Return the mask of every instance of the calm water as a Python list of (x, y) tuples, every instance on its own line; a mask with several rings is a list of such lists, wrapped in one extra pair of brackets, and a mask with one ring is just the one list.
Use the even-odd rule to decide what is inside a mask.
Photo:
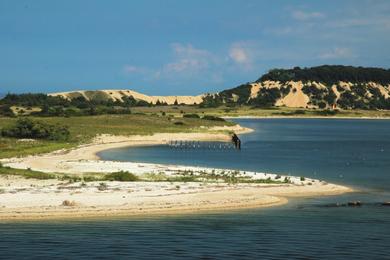
[[(240, 152), (232, 150), (175, 150), (164, 146), (109, 150), (100, 155), (106, 159), (167, 163), (242, 169), (313, 177), (360, 188), (360, 192), (346, 195), (309, 199), (297, 199), (284, 206), (267, 209), (248, 210), (224, 213), (178, 216), (164, 216), (157, 218), (126, 218), (102, 220), (0, 223), (0, 258), (109, 258), (166, 259), (187, 257), (209, 259), (259, 259), (264, 258), (277, 259), (282, 258), (295, 259), (390, 259), (390, 207), (379, 206), (379, 202), (390, 201), (390, 121), (374, 120), (261, 119), (253, 120), (237, 120), (240, 124), (256, 129), (254, 133), (242, 136), (243, 148)], [(350, 201), (359, 199), (365, 203), (362, 207), (326, 207), (329, 203)]]

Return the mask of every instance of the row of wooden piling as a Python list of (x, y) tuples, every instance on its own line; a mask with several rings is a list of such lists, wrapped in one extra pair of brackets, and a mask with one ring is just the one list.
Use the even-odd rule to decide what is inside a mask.
[(197, 141), (179, 140), (168, 141), (168, 145), (170, 148), (177, 149), (202, 149), (223, 150), (234, 149), (236, 148), (234, 144), (233, 143), (217, 142), (201, 142)]
[(232, 149), (236, 149), (240, 150), (241, 148), (241, 141), (235, 133), (234, 133), (231, 138), (231, 143), (225, 142), (202, 142), (198, 141), (182, 140), (172, 140), (168, 142), (168, 146), (175, 149), (218, 149), (223, 150)]

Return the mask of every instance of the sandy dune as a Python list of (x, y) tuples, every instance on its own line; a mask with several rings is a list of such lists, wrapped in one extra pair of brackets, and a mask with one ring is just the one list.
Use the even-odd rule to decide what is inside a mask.
[[(177, 101), (178, 104), (184, 104), (189, 105), (198, 104), (202, 102), (204, 95), (192, 96), (150, 96), (131, 90), (98, 90), (93, 92), (99, 93), (99, 92), (103, 93), (114, 101), (118, 100), (122, 102), (124, 97), (129, 97), (131, 96), (136, 99), (145, 101), (149, 103), (156, 104), (158, 101), (162, 103), (166, 103), (169, 105), (173, 105)], [(61, 96), (67, 99), (71, 98), (73, 96), (82, 96), (88, 100), (91, 98), (88, 95), (88, 91), (81, 90), (79, 91), (61, 92), (48, 94), (54, 96)]]

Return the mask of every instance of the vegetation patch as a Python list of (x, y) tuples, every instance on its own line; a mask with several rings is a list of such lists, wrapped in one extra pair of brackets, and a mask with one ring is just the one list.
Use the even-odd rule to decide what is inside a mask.
[(68, 140), (70, 135), (68, 127), (59, 125), (54, 125), (39, 121), (32, 120), (28, 118), (20, 118), (12, 125), (1, 129), (1, 135), (5, 137), (22, 138), (44, 139), (51, 140)]
[(276, 101), (282, 97), (282, 95), (279, 89), (275, 88), (264, 88), (257, 96), (256, 98), (250, 100), (250, 104), (255, 106), (258, 107), (271, 107), (275, 105)]
[(305, 82), (312, 81), (320, 82), (329, 85), (335, 84), (341, 81), (347, 82), (358, 83), (377, 82), (385, 85), (390, 84), (390, 69), (356, 67), (337, 65), (324, 65), (315, 67), (307, 68), (294, 67), (293, 69), (272, 69), (255, 82), (260, 82), (268, 80), (284, 82), (291, 81), (301, 81)]
[(26, 169), (16, 169), (5, 166), (4, 167), (1, 163), (0, 166), (0, 175), (4, 176), (8, 175), (12, 175), (19, 176), (29, 179), (38, 179), (40, 180), (55, 179), (57, 175), (53, 174), (36, 171), (34, 171), (30, 169), (24, 170)]
[(215, 121), (225, 122), (226, 120), (222, 118), (210, 115), (206, 115), (201, 119)]
[[(235, 125), (231, 122), (227, 122), (207, 120), (192, 118), (183, 118), (180, 114), (180, 123), (174, 125), (173, 120), (176, 120), (169, 117), (154, 116), (149, 113), (158, 108), (151, 108), (147, 107), (146, 110), (138, 111), (134, 113), (126, 115), (109, 115), (70, 117), (36, 117), (32, 116), (19, 118), (0, 117), (0, 128), (5, 129), (9, 129), (14, 127), (19, 119), (28, 119), (34, 122), (39, 122), (45, 125), (59, 126), (66, 125), (69, 132), (69, 139), (61, 138), (59, 140), (51, 140), (55, 138), (43, 139), (37, 139), (33, 142), (22, 142), (14, 137), (7, 137), (0, 135), (0, 158), (14, 157), (51, 152), (56, 150), (72, 148), (80, 144), (90, 142), (95, 136), (103, 134), (116, 135), (149, 135), (162, 132), (167, 133), (183, 132), (208, 131), (207, 128), (200, 128), (200, 126), (211, 127), (216, 126)], [(34, 137), (19, 137), (29, 139)], [(166, 106), (173, 111), (179, 112)], [(162, 110), (159, 107), (157, 111)], [(15, 136), (15, 134), (10, 135)]]
[(125, 171), (121, 171), (119, 172), (115, 172), (108, 174), (104, 176), (104, 180), (111, 181), (118, 181), (127, 182), (134, 181), (138, 181), (140, 180), (139, 177), (131, 173)]
[(195, 118), (199, 119), (201, 117), (197, 114), (184, 114), (183, 117), (186, 118)]

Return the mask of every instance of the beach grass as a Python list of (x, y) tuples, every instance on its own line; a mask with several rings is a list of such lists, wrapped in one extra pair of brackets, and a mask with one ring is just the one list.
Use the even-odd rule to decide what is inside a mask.
[[(205, 120), (198, 118), (174, 118), (167, 116), (152, 114), (131, 114), (129, 115), (107, 115), (91, 116), (69, 117), (28, 117), (32, 119), (55, 125), (64, 125), (69, 127), (70, 135), (70, 139), (66, 141), (32, 140), (26, 140), (22, 141), (14, 138), (8, 138), (0, 137), (0, 158), (19, 157), (29, 155), (45, 153), (61, 149), (68, 149), (83, 143), (87, 143), (91, 141), (93, 137), (100, 134), (121, 135), (151, 135), (155, 133), (201, 132), (206, 131), (204, 127), (234, 125), (234, 123), (226, 121)], [(0, 129), (9, 126), (15, 122), (17, 118), (0, 117)]]
[(195, 173), (192, 171), (180, 171), (173, 175), (167, 175), (163, 172), (159, 173), (146, 173), (140, 176), (126, 171), (122, 171), (103, 174), (101, 173), (76, 174), (48, 173), (27, 169), (17, 169), (4, 166), (0, 164), (0, 176), (17, 176), (28, 179), (34, 179), (43, 180), (56, 179), (60, 181), (65, 181), (69, 183), (74, 183), (79, 182), (83, 183), (88, 182), (98, 182), (111, 181), (130, 182), (138, 181), (147, 182), (164, 182), (177, 183), (175, 182), (184, 183), (191, 182), (214, 183), (220, 183), (237, 184), (241, 183), (264, 184), (282, 184), (291, 183), (289, 179), (279, 180), (275, 180), (270, 178), (264, 179), (253, 179), (249, 177), (237, 176), (239, 171), (225, 171), (217, 174), (213, 172), (205, 172)]
[(54, 174), (37, 171), (34, 171), (30, 169), (16, 169), (8, 167), (6, 167), (0, 164), (0, 176), (6, 176), (13, 175), (22, 177), (28, 179), (36, 179), (43, 180), (52, 179), (56, 179), (57, 176)]
[(185, 171), (180, 171), (175, 175), (167, 175), (163, 173), (147, 173), (138, 179), (143, 181), (162, 182), (199, 182), (218, 183), (239, 184), (237, 183), (260, 184), (284, 184), (291, 183), (290, 179), (286, 177), (285, 179), (281, 180), (277, 180), (269, 178), (263, 179), (254, 179), (250, 177), (240, 176), (238, 171), (223, 171), (219, 173), (215, 173), (215, 171), (208, 172), (202, 171), (204, 172), (195, 173), (190, 170)]

